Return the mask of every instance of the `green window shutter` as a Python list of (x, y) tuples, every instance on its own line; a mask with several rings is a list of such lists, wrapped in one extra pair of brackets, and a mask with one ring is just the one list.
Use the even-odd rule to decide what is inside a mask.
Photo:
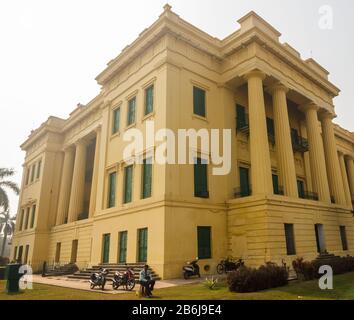
[(139, 229), (138, 232), (138, 262), (147, 262), (147, 258), (148, 240), (148, 229), (146, 228), (142, 229)]
[(293, 224), (284, 224), (285, 234), (286, 241), (287, 255), (296, 255), (295, 243), (294, 232), (294, 228)]
[(304, 199), (305, 197), (305, 191), (304, 182), (301, 180), (297, 180), (298, 192), (299, 198), (300, 198)]
[(109, 180), (108, 197), (108, 208), (112, 208), (115, 207), (116, 188), (116, 172), (112, 172), (109, 176)]
[(154, 90), (154, 86), (152, 85), (146, 89), (145, 92), (145, 115), (151, 114), (153, 111), (153, 106)]
[(142, 194), (142, 198), (145, 199), (151, 197), (152, 185), (152, 168), (151, 159), (144, 159), (143, 167), (143, 171), (142, 188), (143, 186)]
[(241, 129), (245, 127), (247, 125), (246, 116), (245, 107), (242, 106), (237, 104), (236, 108), (237, 122), (237, 129)]
[(245, 197), (250, 196), (251, 192), (250, 190), (249, 179), (249, 170), (250, 169), (241, 167), (239, 168), (240, 178), (240, 185), (241, 197)]
[(103, 248), (102, 259), (102, 263), (109, 263), (109, 259), (110, 241), (110, 234), (104, 234), (103, 237)]
[(127, 231), (125, 231), (119, 233), (119, 263), (126, 263), (127, 249)]
[(32, 210), (31, 222), (30, 226), (31, 230), (34, 226), (35, 218), (36, 209), (36, 205), (33, 205)]
[(208, 169), (207, 164), (202, 163), (202, 159), (197, 157), (196, 162), (194, 165), (194, 189), (195, 197), (205, 198), (209, 198), (208, 185), (207, 178), (208, 172), (207, 174)]
[(130, 100), (129, 99), (128, 106), (128, 126), (133, 124), (135, 123), (136, 99), (135, 97)]
[(204, 117), (206, 116), (205, 96), (205, 92), (204, 90), (197, 87), (193, 87), (193, 106), (194, 114)]
[(211, 227), (199, 227), (197, 228), (198, 238), (198, 258), (201, 259), (211, 259), (212, 255), (211, 254)]
[(273, 186), (273, 190), (274, 194), (278, 195), (280, 194), (279, 185), (279, 180), (278, 175), (273, 174), (272, 176)]
[(133, 166), (129, 166), (125, 168), (124, 187), (124, 203), (130, 203), (132, 200), (132, 180)]
[(119, 132), (120, 128), (120, 108), (118, 108), (113, 111), (112, 124), (112, 134)]
[(346, 231), (346, 227), (344, 226), (340, 226), (340, 233), (342, 245), (343, 251), (347, 251), (348, 249), (348, 244)]

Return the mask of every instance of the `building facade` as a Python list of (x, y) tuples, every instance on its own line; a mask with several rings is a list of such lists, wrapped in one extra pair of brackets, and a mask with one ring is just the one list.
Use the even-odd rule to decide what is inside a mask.
[[(353, 212), (354, 186), (354, 134), (333, 124), (335, 113), (333, 100), (340, 92), (328, 79), (329, 73), (312, 59), (302, 60), (300, 54), (288, 44), (279, 42), (280, 33), (252, 11), (239, 20), (240, 28), (223, 40), (212, 37), (183, 20), (166, 5), (158, 20), (121, 52), (97, 78), (102, 92), (86, 105), (78, 105), (68, 119), (50, 118), (31, 134), (21, 147), (26, 151), (16, 231), (10, 256), (28, 263), (38, 270), (43, 262), (76, 262), (79, 267), (102, 263), (147, 262), (163, 279), (180, 277), (183, 263), (199, 256), (202, 272), (214, 272), (218, 262), (227, 255), (243, 258), (248, 266), (257, 266), (267, 261), (291, 263), (297, 256), (313, 260), (321, 251), (343, 256), (354, 253), (354, 223)], [(149, 154), (156, 152), (156, 146), (137, 155), (145, 160), (140, 165), (122, 157), (128, 143), (123, 140), (124, 132), (133, 128), (145, 132), (149, 119), (154, 121), (155, 130), (167, 128), (175, 132), (179, 129), (230, 129), (232, 133), (231, 171), (227, 176), (212, 175), (212, 164), (207, 165), (200, 161), (193, 165), (149, 164)], [(201, 158), (207, 156), (201, 146), (197, 151)]]

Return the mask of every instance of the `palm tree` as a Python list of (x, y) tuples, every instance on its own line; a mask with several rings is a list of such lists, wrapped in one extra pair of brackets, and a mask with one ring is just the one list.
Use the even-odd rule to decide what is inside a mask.
[(16, 217), (11, 217), (9, 213), (9, 210), (6, 211), (0, 214), (0, 235), (2, 231), (4, 235), (1, 251), (0, 257), (3, 257), (7, 240), (7, 237), (12, 235), (14, 233), (15, 229), (15, 223)]
[(3, 207), (5, 213), (6, 212), (7, 212), (9, 208), (9, 201), (7, 193), (4, 189), (10, 189), (15, 192), (16, 195), (20, 194), (19, 193), (19, 188), (16, 183), (9, 180), (3, 180), (6, 178), (11, 177), (13, 176), (15, 172), (13, 169), (1, 168), (0, 169), (0, 207)]

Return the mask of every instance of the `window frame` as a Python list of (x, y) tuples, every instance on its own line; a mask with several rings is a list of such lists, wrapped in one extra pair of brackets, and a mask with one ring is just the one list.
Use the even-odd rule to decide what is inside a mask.
[[(207, 90), (199, 85), (193, 84), (192, 92), (193, 102), (193, 115), (201, 118), (206, 119), (207, 117)], [(203, 114), (199, 114), (198, 111), (198, 107), (196, 104), (196, 92), (199, 92), (197, 91), (205, 93), (204, 94), (204, 108), (203, 112), (200, 112)]]
[[(143, 160), (141, 175), (141, 199), (143, 199), (144, 200), (152, 197), (152, 193), (153, 175), (153, 165), (151, 161), (151, 163), (147, 163), (150, 158), (152, 161), (152, 157), (148, 157)], [(145, 194), (145, 184), (146, 186), (145, 179), (145, 170), (147, 165), (150, 166), (150, 190), (148, 195)]]
[[(200, 155), (194, 159), (194, 163), (193, 167), (194, 171), (194, 197), (197, 198), (208, 199), (210, 198), (209, 185), (209, 167), (207, 163), (203, 163), (203, 159)], [(199, 170), (203, 169), (203, 171), (205, 170), (205, 181), (205, 185), (203, 185), (203, 189), (204, 189), (205, 186), (205, 190), (203, 190), (202, 191), (201, 185), (197, 184), (197, 172), (201, 175), (201, 171), (197, 171), (198, 166), (202, 166)]]
[[(117, 188), (117, 170), (112, 170), (108, 172), (107, 187), (107, 200), (106, 207), (107, 209), (111, 209), (116, 207), (116, 203), (117, 197), (116, 198)], [(115, 181), (114, 188), (114, 203), (112, 206), (111, 201), (111, 197), (112, 193), (111, 186), (112, 188), (111, 182), (112, 182), (111, 178), (114, 174), (115, 178), (114, 183)]]
[[(154, 113), (155, 95), (155, 84), (153, 83), (149, 85), (144, 89), (144, 117), (148, 116)], [(150, 89), (152, 89), (152, 95), (151, 100), (152, 98), (152, 104), (150, 112), (147, 108), (148, 106), (148, 97), (147, 95)]]
[[(112, 136), (117, 135), (120, 133), (121, 114), (122, 110), (121, 109), (121, 105), (118, 105), (118, 106), (112, 109), (112, 113), (111, 128), (111, 134)], [(118, 112), (118, 120), (116, 119), (116, 115)]]
[[(133, 202), (133, 188), (134, 170), (134, 165), (132, 164), (124, 167), (123, 187), (123, 203), (126, 204)], [(131, 169), (131, 173), (130, 194), (130, 198), (128, 202), (127, 200), (127, 170), (130, 169)]]
[[(137, 95), (135, 95), (128, 99), (127, 106), (127, 128), (128, 128), (135, 125), (136, 124), (136, 120), (137, 104)], [(133, 120), (134, 121), (130, 122), (130, 114), (131, 102), (134, 101), (134, 109)]]
[[(295, 229), (294, 224), (288, 223), (284, 223), (284, 228), (286, 247), (286, 252), (287, 256), (294, 256), (298, 253), (296, 253), (296, 248)], [(288, 226), (291, 229), (287, 229)], [(290, 230), (290, 234), (288, 233)], [(291, 243), (288, 242), (291, 241)]]
[[(199, 260), (205, 260), (212, 259), (213, 254), (212, 253), (212, 227), (210, 226), (197, 226), (197, 255)], [(204, 230), (208, 230), (208, 246), (206, 246), (203, 248), (202, 249), (201, 236), (202, 236), (201, 231)], [(203, 249), (206, 253), (204, 255)], [(205, 241), (205, 240), (206, 239), (202, 240)]]

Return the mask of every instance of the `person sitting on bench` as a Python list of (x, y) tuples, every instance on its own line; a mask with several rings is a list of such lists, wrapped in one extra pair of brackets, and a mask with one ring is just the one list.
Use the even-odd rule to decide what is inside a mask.
[(152, 278), (150, 270), (148, 265), (144, 265), (144, 267), (139, 276), (139, 282), (142, 287), (142, 292), (144, 296), (150, 297), (152, 296), (152, 292), (154, 288), (155, 282)]

